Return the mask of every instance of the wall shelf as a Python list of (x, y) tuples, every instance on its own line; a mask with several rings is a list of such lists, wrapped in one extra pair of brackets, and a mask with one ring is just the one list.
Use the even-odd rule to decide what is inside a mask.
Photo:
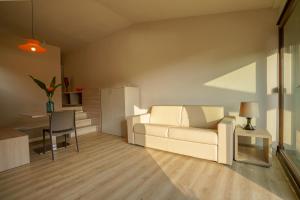
[(71, 92), (64, 92), (63, 95), (63, 99), (62, 103), (63, 107), (74, 106), (82, 106), (82, 92), (80, 91), (75, 91)]

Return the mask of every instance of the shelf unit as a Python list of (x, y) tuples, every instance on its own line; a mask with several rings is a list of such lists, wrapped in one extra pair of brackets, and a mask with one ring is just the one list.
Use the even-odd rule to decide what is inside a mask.
[(73, 92), (64, 92), (63, 95), (63, 107), (74, 106), (82, 106), (82, 91), (75, 91)]

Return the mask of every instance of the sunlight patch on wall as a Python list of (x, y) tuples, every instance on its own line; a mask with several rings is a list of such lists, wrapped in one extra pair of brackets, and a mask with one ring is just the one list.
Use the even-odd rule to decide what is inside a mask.
[(226, 89), (238, 91), (251, 93), (255, 93), (256, 91), (256, 64), (255, 62), (248, 65), (242, 67), (234, 71), (219, 77), (204, 84), (207, 86)]
[(272, 139), (273, 141), (277, 141), (277, 110), (275, 107), (274, 109), (268, 110), (267, 113), (267, 129), (270, 133), (272, 135)]
[(270, 95), (273, 93), (274, 93), (273, 90), (278, 87), (278, 54), (276, 53), (272, 55), (267, 57), (267, 94)]
[(284, 86), (286, 94), (292, 94), (292, 57), (291, 53), (284, 53), (284, 66), (283, 71), (284, 79), (283, 77), (284, 85)]
[(283, 133), (284, 139), (283, 137), (284, 141), (284, 144), (291, 145), (292, 145), (292, 129), (291, 124), (292, 126), (292, 112), (287, 110), (284, 110), (284, 118), (283, 116), (284, 122), (284, 128), (283, 126), (284, 130), (284, 135)]

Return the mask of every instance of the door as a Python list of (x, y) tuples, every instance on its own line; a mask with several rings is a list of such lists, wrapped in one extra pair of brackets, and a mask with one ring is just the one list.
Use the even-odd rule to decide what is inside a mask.
[(124, 88), (108, 88), (106, 89), (102, 89), (101, 92), (101, 102), (102, 124), (102, 132), (105, 133), (121, 136), (122, 134), (122, 124), (125, 118), (124, 109), (125, 111), (124, 98)]
[(282, 93), (283, 99), (283, 128), (282, 126), (283, 136), (282, 141), (286, 155), (293, 162), (296, 167), (300, 172), (300, 25), (300, 4), (298, 3), (292, 13), (283, 27), (283, 44), (281, 48), (282, 62), (282, 73), (281, 78), (283, 85), (283, 89)]

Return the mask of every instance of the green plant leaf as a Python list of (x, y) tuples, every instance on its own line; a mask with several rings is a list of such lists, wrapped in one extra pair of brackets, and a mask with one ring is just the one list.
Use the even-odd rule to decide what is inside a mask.
[(47, 92), (47, 89), (45, 83), (44, 83), (41, 81), (37, 79), (30, 75), (29, 76), (39, 87)]
[(55, 89), (62, 86), (62, 84), (58, 84), (53, 88)]
[(46, 85), (46, 84), (30, 75), (29, 76), (40, 88), (44, 90), (48, 98), (52, 98), (54, 94), (54, 92), (56, 89), (57, 88), (63, 85), (61, 84), (54, 85), (56, 84), (56, 79), (55, 75), (51, 81), (50, 86), (50, 87), (54, 89), (52, 91), (48, 91), (48, 89)]
[(57, 84), (59, 85), (54, 86), (54, 91), (53, 89), (52, 95), (53, 97), (55, 90), (59, 87), (63, 85), (61, 84)]
[(50, 87), (54, 88), (56, 83), (56, 77), (54, 76), (50, 84)]

